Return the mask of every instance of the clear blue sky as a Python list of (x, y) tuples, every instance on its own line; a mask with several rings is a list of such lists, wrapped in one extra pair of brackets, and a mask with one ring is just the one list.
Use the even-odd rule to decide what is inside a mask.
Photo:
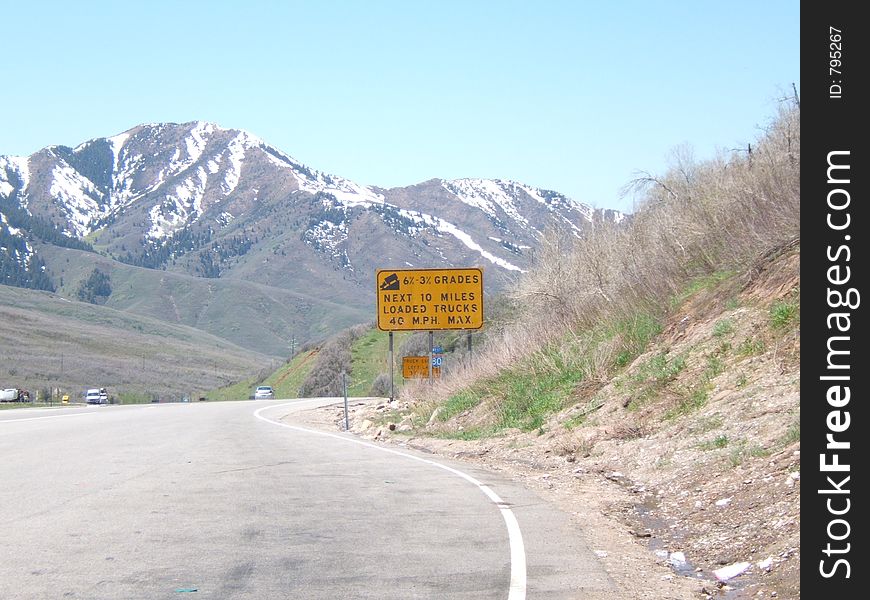
[(207, 120), (227, 128), (246, 129), (314, 168), (382, 187), (408, 185), (432, 178), (482, 177), (512, 179), (557, 191), (598, 207), (631, 209), (631, 198), (620, 199), (619, 190), (639, 171), (663, 172), (672, 148), (688, 143), (699, 158), (752, 141), (775, 114), (778, 100), (799, 80), (799, 5), (798, 1), (660, 2), (538, 1), (360, 1), (63, 2), (0, 0), (3, 91), (0, 98), (0, 154), (27, 155), (51, 144), (77, 145), (88, 139), (112, 135), (144, 122)]

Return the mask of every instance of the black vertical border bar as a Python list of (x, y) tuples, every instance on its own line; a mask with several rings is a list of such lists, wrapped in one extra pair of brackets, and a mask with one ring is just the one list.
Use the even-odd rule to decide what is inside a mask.
[[(862, 120), (870, 112), (865, 89), (868, 64), (864, 59), (870, 23), (858, 17), (859, 3), (831, 2), (803, 2), (801, 10), (801, 125), (803, 145), (801, 181), (802, 195), (802, 266), (802, 316), (801, 417), (802, 427), (801, 516), (801, 590), (804, 598), (857, 598), (866, 593), (866, 549), (870, 543), (862, 520), (868, 497), (857, 488), (867, 488), (867, 457), (870, 428), (866, 412), (868, 371), (866, 314), (870, 300), (865, 282), (869, 265), (866, 259), (866, 240), (868, 232), (866, 181), (869, 176)], [(839, 303), (837, 292), (845, 295), (852, 289), (862, 296), (853, 306), (834, 306)], [(850, 399), (847, 405), (835, 406), (828, 400), (832, 387), (840, 385), (833, 402), (845, 394), (843, 387), (849, 387)], [(849, 464), (849, 471), (823, 470), (822, 460), (830, 465), (835, 454), (840, 465)], [(829, 160), (850, 168), (831, 171), (831, 179), (849, 179), (848, 183), (829, 182)], [(849, 448), (829, 448), (829, 433), (837, 443), (849, 442)], [(847, 376), (847, 380), (836, 381), (821, 379), (830, 375)], [(833, 313), (849, 314), (838, 322), (830, 318)], [(849, 368), (831, 369), (830, 359)], [(831, 347), (850, 353), (830, 355)], [(842, 428), (847, 417), (850, 426), (844, 431), (832, 432)], [(841, 209), (831, 209), (829, 200)]]

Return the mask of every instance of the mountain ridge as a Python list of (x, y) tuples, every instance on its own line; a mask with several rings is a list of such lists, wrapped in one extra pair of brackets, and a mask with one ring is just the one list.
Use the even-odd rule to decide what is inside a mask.
[[(391, 188), (363, 185), (309, 166), (246, 130), (225, 128), (202, 120), (183, 123), (141, 124), (114, 136), (93, 138), (74, 147), (51, 145), (27, 157), (0, 156), (0, 276), (0, 282), (21, 285), (8, 279), (11, 271), (41, 272), (43, 288), (72, 297), (83, 274), (67, 275), (70, 252), (47, 252), (47, 246), (71, 246), (95, 252), (118, 263), (206, 279), (260, 284), (301, 294), (315, 302), (351, 307), (353, 313), (374, 312), (373, 273), (379, 268), (486, 266), (488, 292), (497, 291), (531, 265), (531, 257), (546, 230), (560, 229), (577, 236), (600, 223), (619, 223), (624, 217), (619, 211), (595, 209), (556, 192), (505, 179), (432, 179), (410, 186)], [(278, 334), (305, 338), (316, 325), (304, 331), (282, 330)], [(29, 223), (45, 223), (39, 231), (55, 230), (49, 240)], [(121, 308), (123, 303), (109, 295), (106, 304)]]

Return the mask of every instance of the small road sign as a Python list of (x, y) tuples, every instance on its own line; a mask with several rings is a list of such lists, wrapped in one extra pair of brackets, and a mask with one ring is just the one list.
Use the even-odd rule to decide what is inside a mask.
[(377, 324), (379, 329), (385, 331), (420, 331), (480, 329), (483, 325), (483, 272), (479, 267), (458, 269), (378, 270), (376, 275), (377, 289)]
[[(428, 378), (429, 374), (428, 368), (429, 356), (403, 356), (402, 370), (404, 379), (423, 378)], [(441, 374), (441, 370), (440, 366), (433, 366), (433, 377), (439, 378)]]

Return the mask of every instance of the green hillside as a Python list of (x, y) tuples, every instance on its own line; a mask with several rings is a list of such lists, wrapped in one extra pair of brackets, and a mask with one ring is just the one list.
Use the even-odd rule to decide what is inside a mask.
[[(373, 328), (352, 343), (351, 347), (352, 365), (348, 385), (348, 395), (358, 397), (371, 395), (373, 384), (380, 374), (389, 374), (389, 334)], [(405, 332), (399, 332), (394, 335), (394, 350), (395, 358), (394, 385), (397, 391), (403, 384), (401, 369), (402, 358), (399, 354), (399, 349), (403, 342), (412, 334)]]
[(106, 301), (106, 306), (131, 314), (155, 318), (167, 322), (194, 327), (256, 352), (283, 358), (290, 353), (290, 340), (315, 340), (322, 339), (346, 327), (370, 318), (369, 310), (330, 302), (269, 285), (229, 279), (211, 279), (127, 265), (97, 254), (52, 246), (42, 246), (39, 251), (60, 283), (57, 294), (69, 298), (76, 298), (82, 283), (96, 270), (108, 275), (112, 293)]
[[(310, 384), (310, 377), (316, 376), (322, 382), (327, 382), (328, 389), (323, 395), (338, 396), (342, 394), (341, 384), (342, 372), (347, 373), (348, 395), (352, 397), (389, 396), (389, 334), (379, 330), (372, 325), (358, 325), (342, 331), (318, 346), (298, 353), (293, 359), (259, 380), (250, 379), (228, 388), (216, 391), (215, 396), (220, 398), (250, 394), (252, 389), (259, 384), (271, 385), (276, 390), (276, 398), (290, 398), (315, 395), (307, 392), (306, 383)], [(408, 382), (402, 377), (402, 360), (405, 355), (423, 355), (427, 353), (428, 337), (427, 333), (397, 332), (394, 336), (394, 391), (397, 396)], [(435, 343), (444, 349), (445, 372), (458, 366), (464, 359), (465, 345), (458, 342), (466, 339), (464, 334), (448, 331), (438, 333), (435, 337)]]
[(275, 398), (293, 398), (297, 396), (299, 388), (314, 364), (319, 350), (316, 348), (299, 352), (288, 362), (283, 365), (263, 381), (262, 384), (272, 386), (275, 392)]
[(131, 400), (145, 400), (153, 397), (176, 398), (219, 387), (248, 376), (275, 362), (273, 357), (246, 349), (194, 328), (65, 298), (55, 294), (0, 285), (0, 387), (16, 387), (33, 391), (59, 389), (76, 397), (87, 387), (106, 387), (119, 398), (123, 393)]

